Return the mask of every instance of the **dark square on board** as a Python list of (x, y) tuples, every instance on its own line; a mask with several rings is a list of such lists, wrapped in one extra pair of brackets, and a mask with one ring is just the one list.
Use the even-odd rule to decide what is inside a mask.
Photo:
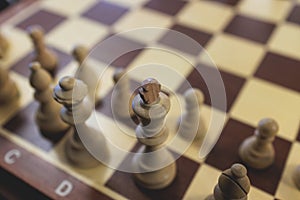
[(123, 37), (115, 35), (113, 35), (103, 40), (93, 48), (93, 52), (90, 56), (94, 59), (106, 63), (104, 64), (109, 64), (115, 67), (126, 68), (141, 52), (145, 46), (145, 45), (136, 41)]
[(255, 76), (280, 85), (297, 91), (300, 92), (299, 76), (299, 72), (300, 60), (297, 60), (280, 55), (274, 53), (268, 52), (260, 64), (255, 74)]
[(229, 5), (233, 6), (237, 5), (240, 1), (241, 0), (212, 0), (215, 1)]
[[(177, 92), (182, 94), (191, 87), (200, 89), (203, 93), (205, 97), (205, 104), (212, 106), (219, 109), (223, 111), (230, 111), (231, 107), (239, 93), (243, 85), (244, 85), (245, 79), (217, 69), (203, 64), (198, 64), (192, 71), (187, 78), (187, 81), (184, 81), (178, 89)], [(218, 91), (222, 90), (222, 84), (224, 84), (226, 94), (225, 98), (225, 102), (226, 110), (224, 110), (224, 101), (223, 96), (220, 96), (221, 93)], [(211, 97), (214, 97), (214, 105), (212, 105)], [(220, 73), (222, 80), (216, 78)], [(211, 88), (209, 92), (208, 87)]]
[(46, 33), (50, 32), (53, 28), (62, 22), (66, 19), (65, 17), (49, 11), (43, 10), (39, 10), (38, 12), (34, 13), (30, 16), (19, 23), (16, 26), (24, 30), (25, 30), (31, 25), (39, 25), (44, 29), (45, 33)]
[[(118, 110), (113, 110), (114, 107), (112, 105), (112, 99), (115, 87), (113, 87), (113, 89), (106, 94), (101, 100), (101, 102), (98, 106), (97, 104), (96, 107), (97, 112), (99, 112), (107, 116), (108, 117), (112, 118), (112, 119), (122, 123), (133, 129), (135, 129), (137, 125), (137, 119), (135, 116), (135, 115), (131, 117), (133, 118), (128, 118), (122, 119), (124, 118), (120, 118), (115, 114), (117, 111)], [(129, 80), (130, 82), (130, 96), (133, 97), (132, 95), (134, 95), (134, 91), (140, 86), (140, 83), (134, 80)], [(128, 109), (132, 111), (133, 112), (131, 107), (131, 103), (129, 101), (128, 108)]]
[(288, 15), (287, 21), (296, 23), (300, 25), (300, 5), (296, 5), (292, 10), (289, 16)]
[[(16, 72), (26, 77), (29, 77), (30, 74), (29, 65), (33, 60), (34, 58), (34, 52), (31, 52), (11, 66), (11, 69)], [(55, 48), (51, 48), (56, 54), (58, 58), (58, 65), (54, 75), (55, 75), (62, 69), (72, 61), (72, 57), (69, 55)]]
[[(163, 44), (179, 50), (183, 52), (188, 53), (192, 55), (197, 56), (202, 49), (210, 39), (212, 36), (211, 34), (207, 33), (187, 27), (179, 24), (176, 24), (170, 29), (174, 31), (169, 31), (158, 41)], [(180, 35), (184, 33), (184, 36)], [(189, 37), (188, 39), (185, 37)], [(175, 31), (177, 32), (172, 32)]]
[[(18, 112), (15, 116), (6, 123), (3, 127), (8, 130), (13, 134), (17, 135), (23, 139), (29, 142), (45, 151), (47, 151), (51, 150), (56, 143), (61, 139), (59, 138), (58, 137), (56, 141), (51, 142), (43, 137), (40, 132), (36, 123), (35, 118), (35, 114), (40, 104), (36, 102), (32, 102), (27, 106), (23, 109)], [(62, 138), (63, 136), (65, 134), (62, 134)]]
[(161, 12), (168, 15), (174, 16), (183, 8), (186, 3), (186, 2), (179, 0), (151, 0), (145, 4), (145, 7)]
[[(130, 199), (137, 199), (142, 200), (155, 199), (159, 200), (162, 199), (171, 199), (178, 200), (182, 199), (191, 182), (200, 166), (201, 165), (183, 156), (182, 156), (176, 161), (177, 165), (177, 175), (172, 184), (165, 189), (155, 190), (149, 190), (139, 187), (134, 181), (131, 173), (127, 173), (119, 171), (116, 171), (108, 181), (106, 184), (106, 186), (124, 196)], [(137, 144), (132, 151), (135, 152), (138, 148), (139, 144)]]
[[(242, 163), (238, 155), (238, 151), (239, 147), (244, 140), (250, 136), (253, 136), (255, 128), (249, 126), (233, 119), (229, 119), (223, 130), (219, 139), (215, 146), (208, 156), (205, 162), (210, 165), (219, 169), (222, 170), (229, 168), (232, 164), (237, 163)], [(248, 167), (248, 175), (251, 181), (251, 184), (256, 187), (267, 192), (272, 195), (274, 195), (277, 189), (291, 146), (291, 143), (277, 136), (274, 142), (274, 146), (276, 154), (274, 164), (270, 167), (264, 170), (255, 170)]]
[(99, 1), (98, 3), (94, 5), (86, 11), (83, 14), (83, 16), (98, 22), (102, 23), (106, 25), (112, 25), (126, 13), (128, 9), (119, 5), (114, 4), (107, 1)]
[(271, 23), (265, 22), (250, 18), (245, 16), (237, 15), (232, 20), (225, 29), (225, 32), (242, 37), (248, 39), (261, 43), (265, 44), (268, 40), (272, 33), (275, 27), (275, 25)]

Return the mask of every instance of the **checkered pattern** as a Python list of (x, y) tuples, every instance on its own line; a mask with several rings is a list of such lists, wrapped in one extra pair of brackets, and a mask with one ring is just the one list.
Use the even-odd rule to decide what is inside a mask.
[[(8, 139), (32, 152), (38, 157), (46, 159), (54, 165), (87, 185), (112, 198), (147, 199), (151, 198), (160, 199), (166, 198), (179, 199), (203, 199), (212, 192), (221, 172), (235, 162), (240, 162), (237, 153), (240, 143), (252, 134), (258, 121), (265, 117), (272, 117), (280, 124), (280, 131), (275, 141), (276, 159), (274, 165), (264, 171), (249, 170), (252, 187), (248, 199), (300, 199), (300, 193), (293, 184), (291, 179), (293, 168), (299, 164), (300, 138), (299, 120), (300, 106), (299, 70), (300, 62), (300, 2), (268, 0), (216, 0), (212, 1), (154, 0), (139, 0), (127, 2), (119, 0), (106, 1), (86, 0), (54, 0), (37, 2), (2, 25), (3, 32), (7, 35), (12, 44), (10, 55), (4, 62), (3, 66), (11, 69), (11, 76), (17, 83), (21, 92), (21, 102), (19, 106), (0, 108), (0, 123), (9, 134), (4, 134)], [(56, 76), (56, 80), (63, 76), (73, 74), (77, 66), (70, 56), (70, 52), (74, 45), (83, 44), (91, 48), (115, 33), (141, 27), (159, 27), (160, 31), (147, 35), (132, 34), (118, 37), (114, 44), (107, 46), (101, 55), (92, 54), (94, 62), (99, 70), (104, 70), (107, 64), (111, 65), (105, 72), (101, 87), (102, 104), (97, 107), (97, 116), (106, 137), (110, 140), (117, 141), (119, 146), (129, 151), (136, 148), (136, 140), (134, 136), (134, 127), (122, 122), (116, 127), (110, 108), (110, 102), (113, 85), (111, 78), (115, 68), (120, 67), (128, 69), (133, 89), (144, 79), (150, 76), (155, 77), (179, 96), (179, 101), (183, 102), (182, 94), (187, 88), (183, 80), (184, 76), (193, 87), (201, 89), (206, 97), (203, 112), (206, 124), (210, 124), (211, 104), (207, 84), (215, 88), (214, 81), (204, 82), (203, 77), (209, 77), (212, 69), (212, 63), (203, 49), (193, 48), (187, 44), (179, 44), (166, 28), (183, 33), (202, 45), (218, 68), (223, 79), (227, 97), (227, 110), (221, 109), (217, 102), (214, 108), (220, 114), (226, 114), (226, 123), (219, 140), (205, 161), (198, 158), (199, 144), (193, 144), (178, 161), (178, 175), (173, 184), (168, 189), (151, 192), (138, 188), (132, 180), (131, 175), (102, 166), (92, 170), (79, 170), (68, 164), (63, 155), (65, 138), (51, 144), (40, 136), (34, 121), (34, 113), (37, 106), (32, 97), (33, 91), (28, 82), (29, 71), (27, 66), (32, 59), (32, 46), (26, 34), (26, 27), (33, 24), (39, 24), (46, 30), (45, 43), (57, 52), (60, 62)], [(172, 108), (167, 122), (172, 134), (181, 111), (172, 96)], [(193, 62), (188, 62), (179, 57), (167, 52), (143, 48), (153, 44), (179, 52)], [(111, 56), (114, 52), (127, 47), (139, 49), (124, 55), (110, 63)], [(112, 154), (120, 159), (120, 165), (125, 158)], [(177, 146), (171, 146), (172, 151), (178, 151)], [(163, 67), (168, 66), (173, 69), (174, 73)], [(152, 72), (157, 68), (157, 73)], [(130, 134), (124, 134), (124, 130)]]

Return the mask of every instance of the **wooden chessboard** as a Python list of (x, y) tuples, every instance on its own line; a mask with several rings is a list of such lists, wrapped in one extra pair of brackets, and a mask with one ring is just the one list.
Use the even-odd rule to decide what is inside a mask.
[[(275, 142), (276, 158), (274, 165), (264, 171), (248, 170), (252, 186), (249, 196), (250, 200), (264, 199), (262, 200), (280, 199), (285, 200), (300, 199), (300, 194), (292, 180), (293, 169), (299, 164), (300, 140), (299, 118), (300, 108), (300, 14), (300, 1), (276, 0), (210, 0), (136, 0), (132, 1), (114, 0), (107, 1), (85, 0), (47, 0), (43, 1), (22, 1), (0, 17), (2, 31), (8, 38), (11, 44), (10, 53), (7, 59), (2, 62), (2, 67), (10, 69), (10, 75), (16, 82), (21, 93), (20, 105), (0, 107), (0, 172), (1, 192), (5, 199), (165, 199), (203, 199), (212, 192), (221, 171), (240, 161), (238, 157), (238, 147), (245, 138), (253, 134), (255, 127), (260, 119), (266, 117), (274, 118), (279, 124), (280, 130)], [(167, 120), (172, 137), (176, 131), (175, 124), (181, 113), (176, 101), (183, 102), (182, 94), (187, 89), (183, 81), (185, 77), (193, 87), (201, 88), (206, 98), (202, 113), (209, 127), (211, 112), (215, 111), (226, 116), (226, 122), (220, 138), (211, 152), (205, 159), (199, 159), (198, 154), (201, 145), (195, 143), (177, 160), (178, 174), (171, 186), (163, 190), (149, 192), (138, 188), (134, 183), (130, 174), (118, 171), (103, 165), (93, 169), (83, 170), (71, 165), (65, 158), (64, 144), (70, 133), (60, 140), (52, 143), (41, 137), (34, 120), (34, 114), (38, 105), (33, 98), (33, 91), (28, 82), (29, 71), (28, 65), (32, 58), (32, 44), (26, 33), (26, 27), (33, 24), (38, 24), (45, 28), (47, 45), (58, 53), (60, 65), (56, 75), (56, 81), (61, 77), (74, 74), (78, 65), (69, 54), (75, 44), (82, 44), (92, 48), (113, 34), (141, 27), (161, 27), (160, 31), (142, 35), (134, 34), (120, 35), (114, 44), (107, 48), (107, 55), (122, 47), (138, 49), (122, 56), (109, 65), (100, 88), (100, 92), (103, 99), (102, 104), (96, 107), (96, 115), (105, 135), (124, 149), (130, 151), (136, 148), (137, 142), (134, 136), (134, 127), (121, 123), (116, 126), (109, 108), (113, 86), (112, 75), (115, 68), (122, 67), (129, 71), (133, 89), (148, 75), (163, 81), (178, 98), (171, 97), (172, 107)], [(190, 37), (203, 46), (219, 69), (225, 85), (227, 109), (221, 109), (217, 106), (212, 107), (207, 86), (197, 69), (206, 74), (213, 68), (204, 51), (179, 43), (170, 37), (168, 29), (178, 31)], [(153, 74), (146, 70), (137, 70), (138, 66), (151, 63), (158, 63), (172, 68), (181, 74), (182, 80), (173, 74), (163, 70)], [(171, 53), (145, 48), (154, 44), (163, 48), (173, 49), (188, 58), (191, 63)], [(94, 58), (100, 70), (106, 67), (104, 55), (100, 55)], [(69, 194), (62, 197), (58, 189)], [(177, 146), (172, 146), (172, 150), (176, 151)], [(120, 157), (120, 164), (124, 158)]]

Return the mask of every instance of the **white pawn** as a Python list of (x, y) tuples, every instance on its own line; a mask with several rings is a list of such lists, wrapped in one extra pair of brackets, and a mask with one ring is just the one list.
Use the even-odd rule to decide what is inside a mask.
[(255, 169), (264, 169), (272, 165), (274, 161), (275, 155), (275, 151), (272, 143), (274, 140), (279, 127), (275, 120), (269, 118), (265, 118), (260, 121), (256, 130), (255, 131), (254, 135), (246, 139), (241, 145), (239, 149), (239, 155), (242, 160), (246, 165)]
[(50, 74), (42, 68), (38, 62), (34, 62), (30, 64), (31, 76), (30, 74), (30, 79), (29, 77), (31, 86), (35, 89), (34, 97), (40, 104), (35, 116), (36, 117), (36, 121), (42, 135), (46, 138), (54, 141), (62, 137), (66, 131), (70, 127), (60, 119), (60, 113), (61, 105), (54, 100), (52, 96), (52, 89), (50, 86), (52, 80)]
[(201, 109), (204, 103), (204, 94), (198, 89), (194, 88), (190, 88), (184, 93), (184, 97), (186, 104), (186, 109), (185, 113), (181, 116), (181, 119), (179, 125), (179, 129), (178, 134), (184, 138), (187, 139), (193, 139), (195, 136), (195, 139), (200, 139), (204, 137), (206, 133), (207, 129), (206, 125), (205, 125), (203, 117), (201, 114)]
[(295, 183), (298, 189), (300, 190), (300, 165), (298, 166), (297, 166), (294, 172), (293, 177)]
[(83, 81), (88, 87), (89, 94), (90, 98), (95, 99), (95, 103), (97, 104), (99, 100), (100, 99), (99, 94), (100, 81), (98, 80), (97, 73), (92, 68), (89, 64), (88, 59), (86, 59), (89, 53), (88, 49), (84, 46), (80, 45), (76, 45), (78, 46), (75, 46), (72, 52), (72, 54), (74, 58), (78, 63), (78, 69), (76, 73), (76, 78)]
[(233, 164), (230, 169), (225, 170), (221, 175), (218, 180), (218, 184), (215, 186), (213, 195), (211, 195), (204, 200), (247, 200), (247, 196), (250, 190), (250, 185), (251, 187), (250, 181), (247, 175), (247, 170), (243, 165), (239, 164)]
[(28, 29), (28, 33), (34, 45), (35, 51), (35, 56), (34, 61), (36, 61), (40, 63), (43, 68), (51, 74), (51, 76), (53, 76), (58, 64), (58, 59), (56, 54), (51, 50), (47, 48), (44, 42), (44, 32), (43, 28), (37, 25), (33, 25), (35, 26), (30, 26)]
[(130, 118), (131, 114), (130, 112), (131, 108), (130, 101), (130, 89), (128, 77), (125, 71), (121, 69), (117, 69), (113, 75), (113, 79), (115, 84), (112, 96), (112, 107), (113, 111), (117, 116), (115, 117), (126, 118)]
[(0, 105), (4, 105), (13, 102), (17, 102), (15, 101), (19, 99), (19, 92), (15, 83), (9, 76), (9, 74), (7, 70), (0, 68)]

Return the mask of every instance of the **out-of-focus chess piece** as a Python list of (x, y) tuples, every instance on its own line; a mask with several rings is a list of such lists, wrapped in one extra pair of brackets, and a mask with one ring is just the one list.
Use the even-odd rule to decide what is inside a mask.
[(14, 81), (10, 78), (9, 73), (7, 70), (0, 68), (0, 105), (16, 102), (19, 98), (19, 92), (17, 87)]
[(50, 73), (52, 77), (54, 76), (54, 72), (55, 72), (58, 65), (58, 60), (57, 56), (54, 51), (53, 51), (46, 47), (44, 40), (44, 31), (42, 27), (37, 25), (33, 25), (33, 26), (28, 27), (28, 33), (33, 43), (35, 50), (35, 56), (34, 61), (35, 61), (39, 62), (44, 69)]
[(60, 111), (62, 106), (53, 99), (52, 94), (51, 82), (52, 80), (50, 74), (45, 70), (41, 66), (38, 62), (34, 62), (29, 65), (31, 72), (29, 79), (31, 86), (35, 89), (34, 98), (41, 104), (36, 112), (36, 122), (39, 128), (42, 135), (46, 138), (52, 141), (55, 141), (61, 138), (65, 133), (69, 127), (66, 123), (61, 120), (60, 115)]
[(5, 36), (1, 33), (0, 34), (0, 59), (4, 59), (7, 55), (9, 50), (9, 42)]
[(300, 165), (298, 166), (297, 166), (293, 174), (293, 178), (296, 185), (299, 190), (300, 190)]
[(277, 123), (274, 119), (266, 118), (260, 121), (256, 130), (255, 131), (254, 135), (246, 139), (241, 145), (239, 149), (239, 155), (243, 162), (248, 166), (255, 169), (264, 169), (272, 165), (274, 161), (275, 155), (275, 151), (273, 146), (273, 142), (277, 133), (279, 128)]
[(247, 197), (250, 190), (250, 185), (251, 187), (250, 181), (247, 175), (247, 170), (243, 165), (239, 164), (233, 164), (230, 169), (225, 170), (221, 175), (218, 180), (218, 184), (215, 186), (213, 195), (208, 196), (205, 200), (247, 200)]
[(194, 139), (194, 138), (198, 140), (203, 138), (204, 137), (207, 130), (205, 122), (203, 117), (201, 114), (201, 109), (204, 103), (204, 95), (199, 89), (193, 88), (187, 90), (184, 94), (184, 98), (186, 103), (186, 108), (185, 112), (181, 117), (179, 121), (179, 127), (178, 134), (182, 137), (186, 139)]

